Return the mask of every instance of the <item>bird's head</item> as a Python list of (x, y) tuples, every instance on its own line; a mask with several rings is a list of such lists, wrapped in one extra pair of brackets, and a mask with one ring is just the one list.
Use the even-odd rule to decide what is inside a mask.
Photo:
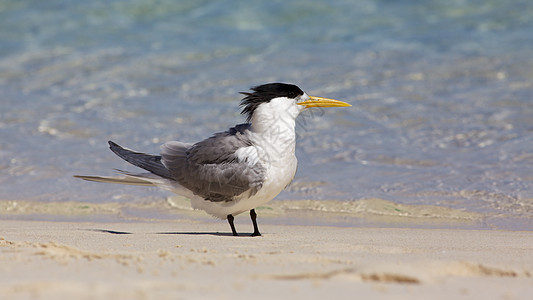
[(321, 97), (309, 96), (296, 85), (283, 83), (268, 83), (251, 88), (252, 92), (240, 92), (245, 95), (240, 104), (242, 108), (242, 114), (246, 115), (248, 123), (250, 122), (254, 114), (259, 107), (265, 107), (271, 113), (289, 112), (295, 119), (299, 113), (307, 108), (316, 107), (347, 107), (352, 105), (341, 101)]

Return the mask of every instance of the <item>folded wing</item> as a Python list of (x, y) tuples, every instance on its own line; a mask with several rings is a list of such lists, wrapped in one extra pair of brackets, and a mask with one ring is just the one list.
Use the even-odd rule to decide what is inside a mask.
[(252, 146), (249, 137), (249, 124), (241, 124), (223, 133), (218, 133), (207, 139), (193, 145), (177, 142), (168, 142), (161, 147), (161, 162), (169, 172), (171, 178), (187, 189), (209, 201), (218, 202), (232, 201), (240, 195), (247, 192), (247, 196), (251, 196), (261, 189), (265, 174), (265, 168), (259, 163), (251, 164), (244, 161), (235, 153), (240, 149)]

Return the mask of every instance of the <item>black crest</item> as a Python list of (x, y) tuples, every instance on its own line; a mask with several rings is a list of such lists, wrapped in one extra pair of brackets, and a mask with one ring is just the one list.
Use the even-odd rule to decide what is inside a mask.
[(240, 106), (243, 107), (241, 114), (245, 114), (249, 123), (256, 108), (261, 104), (269, 101), (275, 98), (282, 97), (295, 98), (304, 94), (304, 92), (297, 86), (292, 84), (278, 83), (270, 83), (261, 85), (251, 88), (252, 92), (253, 93), (243, 92), (240, 93), (247, 96), (241, 100)]

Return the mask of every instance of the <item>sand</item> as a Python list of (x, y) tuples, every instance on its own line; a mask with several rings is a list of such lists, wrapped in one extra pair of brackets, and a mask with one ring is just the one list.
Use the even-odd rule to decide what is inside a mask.
[[(5, 299), (237, 299), (245, 298), (262, 299), (282, 298), (293, 299), (323, 299), (330, 296), (336, 299), (373, 299), (385, 297), (393, 299), (531, 299), (533, 292), (533, 232), (523, 232), (484, 230), (369, 228), (357, 228), (326, 226), (295, 226), (260, 224), (263, 237), (229, 236), (224, 222), (210, 222), (193, 220), (118, 223), (58, 222), (7, 220), (0, 221), (0, 295)], [(237, 228), (245, 227), (244, 219), (238, 219)]]

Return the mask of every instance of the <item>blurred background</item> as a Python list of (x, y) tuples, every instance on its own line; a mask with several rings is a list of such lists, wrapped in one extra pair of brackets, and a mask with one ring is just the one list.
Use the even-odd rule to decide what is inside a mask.
[(240, 92), (259, 84), (278, 81), (297, 84), (309, 94), (351, 102), (353, 108), (308, 111), (297, 121), (299, 169), (294, 183), (276, 199), (354, 201), (375, 197), (403, 204), (442, 206), (506, 218), (514, 229), (533, 229), (533, 3), (529, 0), (381, 1), (377, 0), (285, 1), (103, 1), (45, 1), (1, 0), (0, 5), (0, 201), (23, 200), (46, 202), (72, 201), (102, 203), (126, 201), (156, 203), (170, 194), (153, 188), (93, 184), (74, 179), (71, 175), (114, 175), (113, 168), (136, 170), (107, 150), (107, 139), (141, 152), (158, 153), (160, 144), (169, 140), (194, 142), (245, 120), (239, 113)]

